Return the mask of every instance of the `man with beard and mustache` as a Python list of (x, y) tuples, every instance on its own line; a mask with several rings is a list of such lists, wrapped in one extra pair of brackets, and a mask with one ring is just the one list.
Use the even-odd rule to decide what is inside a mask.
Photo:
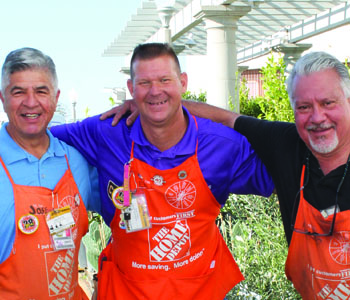
[[(347, 299), (350, 295), (350, 175), (348, 170), (350, 149), (350, 82), (348, 70), (338, 59), (324, 52), (315, 52), (304, 55), (297, 61), (288, 79), (288, 92), (295, 117), (295, 123), (273, 122), (240, 115), (226, 110), (200, 103), (186, 102), (185, 106), (195, 115), (206, 117), (231, 127), (245, 136), (263, 161), (273, 178), (279, 200), (289, 250), (286, 266), (286, 275), (304, 299)], [(117, 114), (114, 121), (131, 106), (132, 101), (127, 104), (114, 110)], [(132, 115), (127, 122), (132, 122)]]

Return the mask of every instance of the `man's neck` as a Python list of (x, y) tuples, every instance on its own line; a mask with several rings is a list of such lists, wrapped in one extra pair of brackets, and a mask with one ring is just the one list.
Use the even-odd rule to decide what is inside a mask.
[(38, 138), (32, 138), (32, 139), (19, 136), (9, 130), (7, 130), (12, 139), (23, 149), (27, 152), (39, 159), (44, 155), (49, 147), (50, 143), (50, 141), (49, 137), (46, 133), (40, 137)]
[[(183, 112), (176, 121), (162, 126), (142, 126), (145, 135), (149, 142), (159, 149), (162, 152), (174, 146), (181, 140), (185, 133), (188, 125), (188, 118)], [(142, 119), (141, 122), (142, 125)]]
[(314, 153), (313, 154), (317, 159), (321, 169), (323, 171), (324, 175), (326, 175), (335, 169), (342, 165), (346, 164), (347, 161), (349, 156), (350, 150), (349, 148), (349, 151), (345, 152), (345, 151), (328, 155), (324, 154)]

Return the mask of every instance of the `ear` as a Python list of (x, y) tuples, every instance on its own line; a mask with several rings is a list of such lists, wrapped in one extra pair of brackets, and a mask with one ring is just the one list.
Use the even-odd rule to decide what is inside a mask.
[(60, 94), (61, 90), (60, 92), (59, 88), (56, 94), (56, 105), (57, 105)]
[(180, 80), (182, 88), (182, 93), (185, 93), (187, 90), (188, 78), (187, 73), (184, 72), (180, 74)]
[(130, 79), (128, 79), (127, 82), (127, 86), (131, 96), (133, 96), (133, 81)]
[(0, 90), (0, 98), (2, 102), (4, 111), (6, 112), (5, 100), (4, 96)]
[(4, 98), (2, 93), (0, 90), (0, 98), (4, 106)]

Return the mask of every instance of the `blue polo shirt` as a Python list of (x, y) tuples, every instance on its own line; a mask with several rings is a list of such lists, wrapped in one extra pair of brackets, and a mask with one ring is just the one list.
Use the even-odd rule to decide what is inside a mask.
[[(85, 205), (87, 209), (101, 213), (100, 210), (100, 200), (98, 188), (98, 178), (96, 169), (89, 165), (83, 157), (77, 150), (54, 137), (48, 130), (47, 133), (50, 139), (50, 144), (46, 153), (39, 159), (19, 147), (8, 134), (6, 129), (7, 123), (0, 128), (0, 155), (15, 183), (30, 186), (38, 186), (53, 189), (61, 178), (67, 169), (66, 154), (74, 178)], [(0, 242), (0, 264), (10, 255), (15, 236), (15, 211), (12, 185), (0, 163)]]
[(51, 128), (51, 132), (59, 138), (72, 145), (82, 153), (88, 161), (98, 169), (102, 205), (101, 209), (103, 217), (108, 225), (114, 216), (115, 208), (110, 198), (111, 190), (114, 186), (123, 186), (123, 165), (129, 161), (132, 142), (134, 140), (134, 156), (152, 166), (158, 169), (164, 170), (176, 167), (195, 153), (198, 140), (198, 159), (201, 170), (208, 185), (218, 202), (223, 205), (228, 197), (229, 193), (242, 194), (254, 194), (268, 196), (272, 193), (274, 186), (272, 181), (264, 166), (251, 147), (246, 138), (232, 129), (206, 119), (197, 118), (198, 130), (194, 119), (184, 107), (183, 109), (189, 120), (188, 127), (184, 136), (177, 144), (163, 152), (158, 149), (148, 141), (143, 132), (139, 117), (131, 127), (126, 126), (126, 119), (122, 119), (116, 126), (111, 126), (111, 119), (100, 121), (98, 116), (91, 117), (80, 122), (62, 125)]

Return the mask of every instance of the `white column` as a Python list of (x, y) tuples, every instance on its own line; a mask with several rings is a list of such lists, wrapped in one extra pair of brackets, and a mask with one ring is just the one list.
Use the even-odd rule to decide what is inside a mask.
[(207, 35), (207, 68), (203, 71), (208, 81), (207, 88), (207, 100), (209, 104), (215, 105), (224, 108), (228, 108), (228, 101), (230, 97), (234, 106), (239, 108), (239, 101), (235, 92), (237, 65), (236, 37), (235, 35), (237, 28), (237, 20), (249, 12), (251, 8), (247, 6), (203, 6), (201, 11), (194, 17), (205, 20)]
[(271, 48), (275, 51), (276, 51), (280, 52), (284, 54), (283, 59), (286, 66), (286, 67), (285, 71), (286, 75), (290, 74), (294, 65), (296, 62), (301, 56), (303, 52), (311, 48), (313, 44), (302, 44), (287, 43), (283, 44), (280, 44)]
[(170, 20), (176, 11), (174, 7), (170, 7), (166, 6), (167, 7), (162, 7), (158, 8), (158, 14), (160, 18), (162, 23), (163, 39), (158, 42), (162, 42), (167, 43), (169, 44), (172, 44), (171, 35), (171, 31), (169, 27)]

